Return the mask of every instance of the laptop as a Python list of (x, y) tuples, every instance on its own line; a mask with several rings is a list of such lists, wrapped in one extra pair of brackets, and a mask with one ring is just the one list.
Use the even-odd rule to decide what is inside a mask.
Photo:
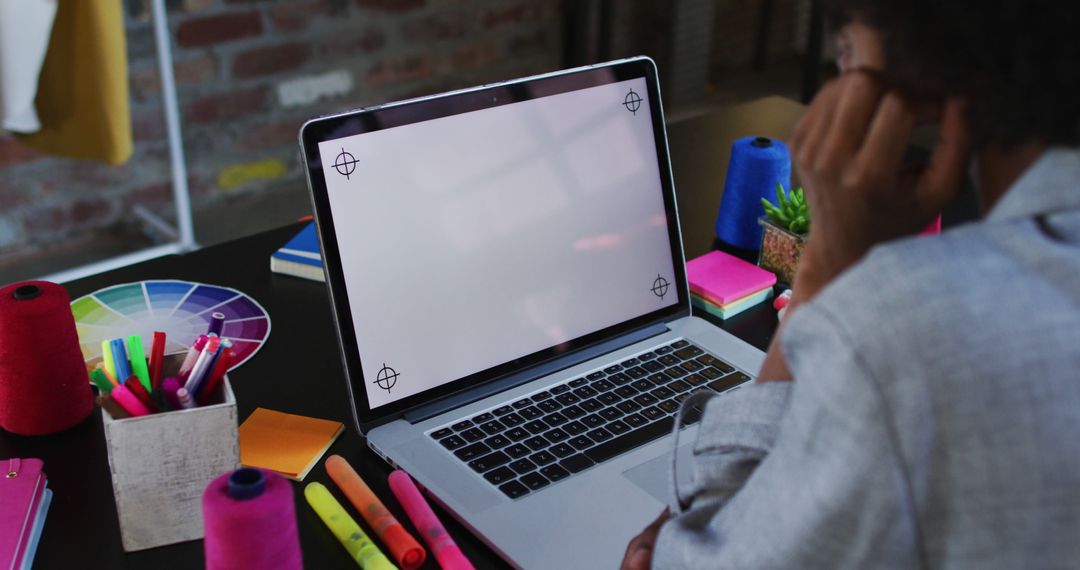
[[(750, 380), (764, 354), (704, 320), (692, 316), (656, 67), (651, 59), (639, 57), (366, 108), (311, 120), (302, 127), (300, 136), (355, 423), (372, 450), (392, 465), (410, 473), (424, 490), (512, 565), (527, 568), (617, 567), (629, 541), (670, 502), (673, 413), (696, 390), (727, 391)], [(681, 431), (679, 455), (688, 456), (696, 424)]]

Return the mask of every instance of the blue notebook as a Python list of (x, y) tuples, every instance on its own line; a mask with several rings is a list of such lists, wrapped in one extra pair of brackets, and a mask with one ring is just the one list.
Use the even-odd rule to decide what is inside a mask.
[(318, 281), (325, 281), (321, 256), (314, 222), (310, 222), (297, 234), (271, 256), (271, 271)]

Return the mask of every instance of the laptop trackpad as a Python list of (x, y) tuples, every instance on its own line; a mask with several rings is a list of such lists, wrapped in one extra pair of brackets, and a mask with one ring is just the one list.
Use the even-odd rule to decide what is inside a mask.
[[(673, 501), (674, 495), (671, 487), (672, 463), (672, 452), (669, 451), (653, 459), (623, 472), (624, 476), (661, 503), (667, 505)], [(692, 442), (679, 446), (678, 453), (679, 460), (678, 467), (679, 488), (684, 489), (688, 488), (691, 482)]]

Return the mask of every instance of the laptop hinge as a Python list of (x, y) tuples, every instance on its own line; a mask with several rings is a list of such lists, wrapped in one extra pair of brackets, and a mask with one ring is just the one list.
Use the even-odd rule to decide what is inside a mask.
[(542, 363), (525, 370), (505, 376), (488, 383), (440, 399), (405, 412), (403, 416), (406, 421), (416, 423), (513, 387), (523, 384), (652, 337), (668, 332), (670, 328), (664, 323), (659, 323), (634, 331), (547, 362)]

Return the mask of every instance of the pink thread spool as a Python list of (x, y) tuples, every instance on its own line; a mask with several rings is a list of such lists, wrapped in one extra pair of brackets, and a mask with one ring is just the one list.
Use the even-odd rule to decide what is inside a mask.
[(280, 476), (264, 469), (242, 468), (218, 477), (209, 484), (203, 495), (203, 509), (205, 536), (204, 545), (207, 570), (235, 570), (253, 568), (269, 570), (303, 570), (302, 559), (297, 529), (292, 485)]

